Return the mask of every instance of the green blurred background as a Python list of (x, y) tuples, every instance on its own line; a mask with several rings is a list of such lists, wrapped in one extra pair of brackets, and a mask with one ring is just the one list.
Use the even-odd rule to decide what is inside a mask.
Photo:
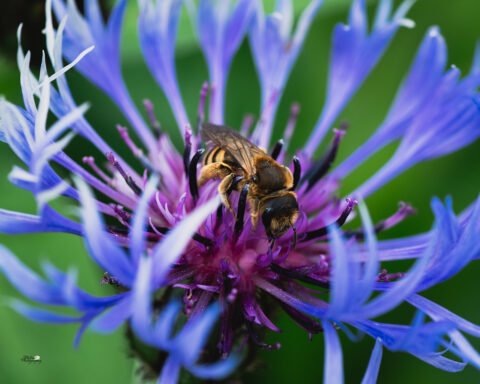
[[(127, 357), (128, 349), (121, 330), (111, 335), (99, 335), (87, 331), (78, 350), (72, 348), (76, 325), (60, 326), (31, 323), (7, 308), (0, 306), (0, 383), (67, 383), (102, 382), (131, 383), (133, 360)], [(401, 29), (384, 57), (358, 93), (339, 118), (349, 120), (350, 128), (342, 144), (337, 162), (345, 157), (374, 131), (383, 118), (423, 36), (430, 25), (439, 25), (449, 46), (449, 63), (455, 64), (465, 73), (469, 69), (475, 42), (480, 35), (480, 2), (476, 0), (418, 0), (409, 14), (416, 23), (415, 30)], [(459, 212), (475, 199), (479, 191), (480, 143), (476, 143), (461, 151), (440, 159), (419, 165), (399, 177), (370, 197), (367, 202), (373, 219), (379, 220), (395, 212), (398, 201), (407, 201), (418, 209), (418, 214), (381, 237), (397, 237), (429, 230), (433, 218), (429, 205), (432, 196), (453, 196), (455, 210)], [(286, 121), (290, 104), (296, 100), (302, 105), (293, 145), (296, 149), (303, 144), (317, 118), (324, 100), (331, 32), (335, 23), (346, 20), (349, 0), (326, 0), (312, 28), (286, 89), (276, 123), (277, 138)], [(286, 317), (280, 317), (276, 322), (285, 332), (268, 336), (270, 342), (282, 342), (283, 346), (279, 351), (260, 351), (262, 367), (248, 380), (252, 382), (321, 382), (324, 356), (322, 335), (318, 335), (312, 340)], [(109, 288), (99, 286), (103, 271), (99, 270), (89, 258), (80, 239), (69, 235), (52, 234), (22, 236), (0, 236), (0, 241), (38, 272), (41, 261), (49, 260), (63, 270), (78, 268), (80, 286), (94, 294), (109, 295)], [(43, 2), (35, 0), (2, 1), (0, 55), (0, 91), (8, 100), (20, 104), (21, 98), (18, 73), (15, 62), (15, 29), (19, 22), (24, 22), (25, 47), (32, 50), (33, 61), (39, 63), (43, 41), (40, 31), (43, 27)], [(123, 71), (133, 98), (139, 107), (143, 98), (151, 99), (164, 129), (175, 132), (174, 121), (164, 96), (154, 82), (141, 58), (136, 37), (136, 3), (130, 0), (123, 40)], [(237, 127), (246, 113), (259, 113), (259, 89), (248, 45), (244, 43), (234, 61), (227, 89), (227, 124)], [(379, 379), (381, 383), (453, 382), (476, 383), (480, 381), (479, 371), (470, 367), (457, 375), (440, 371), (406, 354), (385, 352)], [(480, 323), (478, 263), (473, 263), (456, 277), (428, 291), (426, 296), (474, 322)], [(130, 159), (115, 130), (115, 123), (126, 123), (111, 101), (76, 72), (71, 71), (68, 76), (76, 102), (90, 101), (92, 106), (87, 115), (90, 122), (111, 145)], [(183, 15), (177, 58), (178, 75), (186, 106), (192, 120), (195, 114), (199, 89), (207, 74), (202, 55), (193, 40), (187, 17)], [(0, 152), (0, 170), (3, 180), (0, 184), (0, 207), (34, 213), (35, 206), (31, 195), (12, 186), (6, 178), (13, 165), (21, 163), (3, 143)], [(367, 338), (355, 343), (342, 336), (346, 383), (361, 382), (374, 341)], [(385, 162), (395, 149), (394, 144), (382, 151), (361, 167), (345, 181), (341, 191), (346, 194), (368, 177)], [(84, 155), (101, 155), (77, 137), (67, 150), (78, 161)], [(412, 318), (412, 310), (402, 307), (381, 320), (409, 323)], [(0, 275), (0, 291), (2, 296), (19, 296), (4, 277)], [(43, 363), (30, 365), (20, 361), (22, 355), (40, 355)], [(386, 266), (392, 272), (404, 270), (410, 263), (393, 263)], [(295, 1), (296, 8), (301, 10), (308, 1)], [(369, 1), (369, 14), (373, 13), (377, 1)], [(109, 10), (111, 2), (105, 1), (103, 6)], [(480, 342), (471, 340), (476, 347), (480, 349)]]

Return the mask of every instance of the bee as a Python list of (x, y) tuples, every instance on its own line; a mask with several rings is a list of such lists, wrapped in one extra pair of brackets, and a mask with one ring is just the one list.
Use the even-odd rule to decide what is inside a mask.
[(229, 199), (229, 193), (233, 190), (240, 192), (248, 185), (247, 199), (251, 208), (251, 219), (253, 227), (256, 227), (260, 215), (269, 239), (273, 241), (287, 232), (289, 228), (293, 228), (296, 243), (296, 231), (294, 225), (298, 216), (298, 206), (297, 197), (294, 191), (294, 178), (290, 169), (278, 163), (262, 149), (258, 147), (234, 130), (229, 127), (205, 123), (201, 127), (201, 138), (205, 143), (209, 142), (215, 145), (206, 152), (198, 182), (199, 186), (203, 185), (209, 180), (215, 178), (223, 179), (217, 188), (224, 204), (236, 218), (235, 213)]

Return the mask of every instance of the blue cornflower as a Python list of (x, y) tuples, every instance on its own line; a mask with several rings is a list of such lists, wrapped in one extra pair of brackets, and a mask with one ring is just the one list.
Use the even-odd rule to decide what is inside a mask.
[[(253, 226), (244, 195), (231, 193), (237, 217), (220, 204), (216, 180), (197, 186), (202, 151), (199, 129), (204, 120), (223, 125), (226, 82), (233, 56), (247, 35), (261, 86), (261, 117), (251, 132), (247, 121), (241, 132), (260, 147), (268, 148), (281, 94), (313, 20), (323, 1), (311, 1), (293, 31), (293, 1), (277, 0), (274, 12), (266, 16), (261, 2), (252, 0), (187, 2), (208, 67), (209, 79), (201, 90), (196, 125), (193, 131), (179, 89), (175, 67), (175, 41), (182, 5), (182, 0), (139, 0), (139, 40), (147, 66), (167, 97), (184, 141), (184, 151), (179, 153), (159, 125), (150, 102), (145, 102), (147, 123), (131, 98), (122, 78), (119, 47), (126, 0), (119, 0), (108, 21), (104, 23), (96, 0), (85, 1), (85, 16), (80, 13), (73, 1), (47, 0), (45, 32), (48, 58), (55, 73), (48, 75), (45, 55), (38, 77), (30, 71), (30, 56), (19, 47), (18, 56), (24, 107), (0, 99), (0, 135), (27, 167), (14, 167), (8, 178), (12, 183), (33, 193), (38, 205), (38, 215), (0, 210), (0, 230), (5, 233), (66, 232), (83, 237), (91, 257), (105, 273), (102, 282), (115, 286), (117, 295), (96, 298), (77, 287), (75, 271), (64, 273), (49, 264), (44, 264), (45, 279), (32, 272), (5, 248), (0, 248), (0, 268), (16, 288), (28, 298), (41, 304), (73, 307), (80, 315), (68, 316), (12, 300), (8, 304), (23, 315), (37, 321), (81, 324), (76, 343), (87, 326), (101, 332), (111, 332), (126, 323), (132, 348), (148, 346), (163, 358), (163, 365), (152, 365), (148, 355), (137, 355), (162, 383), (177, 382), (182, 367), (200, 378), (221, 378), (233, 372), (239, 363), (238, 351), (247, 348), (279, 349), (280, 345), (262, 342), (265, 331), (281, 332), (273, 321), (272, 296), (280, 309), (310, 335), (322, 333), (325, 339), (324, 382), (343, 382), (343, 358), (338, 332), (344, 332), (354, 341), (361, 333), (373, 337), (375, 344), (363, 383), (375, 383), (380, 367), (383, 346), (393, 351), (405, 351), (444, 371), (459, 371), (468, 363), (480, 368), (480, 357), (463, 335), (480, 336), (480, 328), (421, 295), (424, 290), (452, 277), (480, 254), (480, 198), (457, 218), (449, 198), (445, 204), (435, 198), (432, 202), (435, 222), (430, 232), (402, 239), (376, 241), (376, 233), (387, 230), (413, 213), (413, 208), (403, 203), (393, 216), (373, 225), (363, 200), (402, 172), (420, 162), (453, 152), (473, 142), (480, 134), (480, 113), (477, 100), (480, 81), (480, 49), (476, 53), (471, 72), (461, 79), (458, 68), (446, 68), (446, 45), (437, 27), (430, 28), (420, 46), (412, 66), (384, 122), (371, 138), (335, 169), (329, 172), (345, 130), (335, 128), (333, 140), (319, 160), (313, 156), (340, 113), (368, 76), (401, 26), (412, 27), (414, 23), (406, 17), (412, 2), (406, 0), (394, 12), (391, 0), (380, 1), (373, 27), (369, 30), (364, 0), (353, 0), (348, 23), (337, 25), (334, 31), (326, 102), (306, 146), (292, 160), (290, 166), (296, 178), (299, 215), (294, 227), (271, 244), (262, 225)], [(89, 105), (76, 106), (64, 74), (73, 66), (116, 102), (141, 144), (137, 144), (126, 127), (117, 127), (118, 134), (143, 166), (139, 171), (130, 166), (96, 132), (83, 115)], [(342, 200), (335, 196), (340, 183), (351, 171), (379, 149), (395, 140), (401, 140), (395, 153), (376, 174)], [(68, 156), (65, 148), (77, 133), (106, 156), (105, 167), (86, 154), (81, 165)], [(406, 302), (418, 310), (411, 324), (385, 324), (374, 320)], [(294, 131), (298, 107), (294, 105), (282, 140), (274, 146), (271, 156), (283, 162), (287, 157), (285, 149)], [(80, 221), (72, 220), (53, 208), (50, 201), (61, 195), (79, 203)], [(381, 262), (416, 258), (411, 269), (391, 275), (381, 270)], [(341, 227), (355, 216), (357, 204), (363, 228), (344, 231)], [(74, 186), (59, 177), (50, 163), (56, 163), (74, 176)], [(219, 317), (218, 338), (208, 338)], [(49, 111), (58, 119), (47, 129)], [(57, 31), (53, 28), (52, 7), (58, 22)], [(458, 361), (445, 356), (446, 351), (458, 357)], [(183, 303), (176, 297), (183, 292)], [(104, 197), (95, 198), (91, 190)]]

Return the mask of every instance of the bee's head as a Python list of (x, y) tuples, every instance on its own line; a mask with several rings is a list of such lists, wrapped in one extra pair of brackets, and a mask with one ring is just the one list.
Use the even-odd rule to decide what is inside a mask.
[(295, 194), (292, 192), (288, 192), (283, 195), (278, 197), (275, 197), (265, 200), (261, 204), (260, 211), (263, 223), (268, 237), (272, 239), (276, 239), (286, 233), (290, 227), (293, 227), (298, 215), (298, 203)]

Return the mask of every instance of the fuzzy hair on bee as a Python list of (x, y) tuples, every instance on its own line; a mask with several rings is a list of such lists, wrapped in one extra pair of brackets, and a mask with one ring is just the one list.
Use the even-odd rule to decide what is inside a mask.
[(272, 241), (283, 235), (291, 228), (296, 232), (294, 225), (298, 217), (298, 204), (296, 195), (294, 191), (294, 177), (289, 168), (279, 163), (262, 149), (258, 147), (232, 128), (208, 123), (203, 123), (200, 133), (203, 141), (212, 146), (205, 154), (203, 164), (198, 183), (200, 187), (209, 180), (216, 178), (222, 179), (217, 189), (224, 204), (236, 218), (236, 214), (229, 200), (229, 195), (232, 190), (240, 192), (244, 189), (248, 191), (246, 197), (251, 209), (251, 218), (253, 226), (257, 225), (260, 215), (267, 235)]

